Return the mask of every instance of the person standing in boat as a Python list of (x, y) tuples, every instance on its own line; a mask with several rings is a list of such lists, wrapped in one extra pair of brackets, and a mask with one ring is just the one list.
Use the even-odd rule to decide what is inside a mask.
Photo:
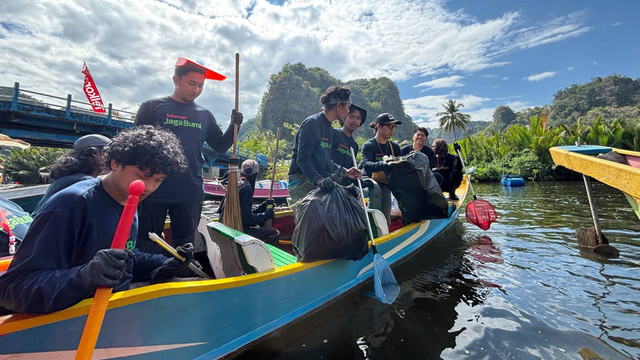
[(387, 220), (387, 225), (390, 225), (391, 199), (391, 191), (388, 185), (387, 175), (390, 170), (390, 166), (383, 160), (385, 156), (395, 157), (401, 155), (401, 150), (398, 144), (390, 140), (395, 130), (396, 126), (402, 124), (389, 113), (382, 113), (377, 117), (375, 122), (370, 124), (370, 127), (374, 129), (375, 136), (363, 144), (361, 152), (362, 156), (359, 165), (364, 171), (364, 176), (369, 177), (377, 182), (381, 189), (382, 195), (382, 211)]
[[(243, 232), (274, 246), (278, 245), (280, 230), (270, 227), (263, 226), (265, 221), (274, 217), (274, 212), (273, 207), (267, 209), (270, 202), (273, 206), (273, 200), (267, 200), (258, 206), (253, 207), (253, 199), (255, 184), (259, 170), (259, 164), (254, 159), (247, 159), (241, 165), (241, 178), (238, 184), (239, 198), (243, 228)], [(220, 214), (219, 218), (222, 222), (226, 200), (226, 196), (220, 208)]]
[(331, 190), (335, 187), (333, 176), (337, 178), (344, 174), (351, 179), (361, 178), (362, 172), (356, 167), (349, 167), (346, 171), (332, 162), (331, 157), (331, 141), (334, 131), (331, 125), (334, 120), (345, 121), (351, 105), (350, 92), (347, 88), (334, 85), (326, 89), (320, 100), (323, 106), (322, 111), (308, 117), (302, 122), (294, 140), (294, 145), (292, 151), (292, 158), (288, 175), (288, 189), (291, 205), (305, 196), (316, 186), (326, 190)]
[(350, 104), (349, 111), (345, 120), (341, 121), (342, 127), (341, 129), (333, 129), (334, 132), (331, 144), (331, 158), (334, 163), (345, 168), (350, 168), (353, 166), (353, 162), (350, 149), (352, 147), (356, 156), (359, 150), (359, 146), (353, 137), (353, 133), (366, 121), (367, 112), (362, 108), (354, 104)]
[(170, 176), (161, 185), (156, 192), (140, 203), (138, 210), (140, 218), (140, 231), (137, 245), (141, 251), (153, 253), (163, 253), (163, 249), (147, 237), (148, 231), (160, 234), (163, 230), (167, 213), (171, 220), (172, 243), (176, 246), (194, 242), (197, 234), (197, 226), (201, 217), (202, 203), (204, 199), (203, 178), (204, 159), (202, 153), (205, 140), (217, 153), (225, 153), (233, 143), (233, 126), (242, 124), (243, 114), (232, 109), (229, 127), (223, 134), (213, 114), (208, 110), (194, 102), (201, 93), (206, 79), (219, 79), (220, 75), (192, 61), (179, 57), (175, 67), (173, 79), (175, 88), (172, 95), (142, 103), (135, 118), (135, 126), (148, 124), (165, 128), (174, 133), (182, 144), (189, 168), (183, 173)]
[[(431, 164), (434, 175), (438, 174), (443, 177), (440, 185), (441, 191), (449, 193), (449, 199), (454, 200), (459, 200), (458, 196), (455, 194), (455, 190), (458, 188), (462, 181), (462, 165), (460, 159), (455, 155), (448, 153), (448, 145), (444, 139), (435, 139), (432, 145), (433, 152), (435, 153), (436, 159), (435, 163)], [(455, 143), (454, 147), (458, 145)]]
[(105, 169), (103, 148), (112, 141), (108, 137), (98, 134), (90, 134), (81, 137), (73, 143), (73, 151), (59, 157), (52, 165), (50, 173), (50, 178), (54, 180), (47, 189), (45, 193), (32, 212), (32, 217), (35, 217), (47, 200), (57, 192), (79, 181), (95, 178), (101, 174)]
[[(93, 295), (98, 287), (107, 287), (117, 291), (126, 290), (133, 281), (160, 281), (177, 276), (195, 276), (186, 263), (157, 254), (145, 254), (135, 248), (138, 223), (135, 217), (124, 250), (110, 248), (115, 233), (128, 196), (129, 185), (136, 180), (143, 180), (146, 188), (139, 198), (143, 199), (156, 190), (165, 177), (186, 169), (186, 163), (180, 142), (171, 132), (149, 126), (129, 128), (117, 135), (105, 150), (105, 162), (111, 170), (106, 176), (78, 182), (60, 191), (45, 203), (28, 230), (6, 273), (0, 276), (0, 313), (12, 312), (47, 313), (63, 309)], [(193, 247), (190, 243), (177, 249), (189, 262), (193, 257)]]

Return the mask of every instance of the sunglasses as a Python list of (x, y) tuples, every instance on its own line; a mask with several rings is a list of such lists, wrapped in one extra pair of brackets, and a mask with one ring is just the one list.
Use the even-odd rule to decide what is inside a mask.
[(393, 130), (396, 129), (397, 125), (392, 123), (393, 124), (384, 124), (385, 127), (386, 125), (389, 129)]

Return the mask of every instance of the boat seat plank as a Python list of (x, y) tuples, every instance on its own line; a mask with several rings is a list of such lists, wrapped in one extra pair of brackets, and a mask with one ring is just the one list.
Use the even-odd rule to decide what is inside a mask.
[[(237, 266), (238, 262), (242, 265), (242, 269), (247, 273), (266, 271), (297, 262), (296, 257), (274, 246), (267, 244), (260, 240), (217, 222), (211, 222), (207, 226), (222, 251), (223, 247), (221, 237), (226, 239), (226, 243), (233, 241), (237, 246), (235, 251), (229, 249), (229, 246), (224, 246), (227, 251), (222, 253), (223, 263), (230, 262)], [(225, 274), (227, 274), (227, 270), (225, 265)], [(233, 251), (233, 254), (228, 254)]]

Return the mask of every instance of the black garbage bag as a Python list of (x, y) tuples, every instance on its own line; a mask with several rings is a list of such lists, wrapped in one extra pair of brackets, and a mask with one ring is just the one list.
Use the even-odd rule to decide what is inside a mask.
[[(12, 233), (15, 237), (17, 242), (16, 247), (18, 246), (23, 239), (33, 219), (28, 212), (24, 211), (19, 205), (7, 199), (0, 198), (0, 206), (9, 224)], [(0, 225), (0, 257), (11, 255), (9, 251), (9, 236)]]
[(388, 178), (390, 188), (394, 196), (398, 201), (399, 207), (402, 213), (403, 223), (408, 224), (426, 219), (443, 218), (448, 218), (448, 203), (435, 177), (430, 168), (428, 157), (419, 151), (413, 151), (407, 155), (390, 162), (391, 168)]
[(358, 260), (364, 257), (368, 251), (368, 233), (364, 210), (353, 196), (340, 186), (336, 186), (332, 191), (324, 191), (315, 187), (309, 194), (293, 206), (295, 217), (295, 227), (292, 237), (293, 250), (299, 261), (306, 262), (327, 259), (339, 259)]

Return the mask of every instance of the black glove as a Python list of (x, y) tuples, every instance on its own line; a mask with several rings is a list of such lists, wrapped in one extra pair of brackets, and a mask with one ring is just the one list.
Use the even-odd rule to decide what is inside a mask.
[(320, 188), (321, 189), (325, 191), (330, 191), (334, 189), (335, 185), (333, 179), (330, 177), (324, 177), (326, 178), (321, 178), (317, 183), (317, 184)]
[(243, 114), (233, 109), (231, 115), (231, 123), (239, 126), (242, 124), (243, 120)]
[(162, 265), (151, 271), (151, 279), (155, 282), (160, 282), (169, 280), (175, 277), (193, 277), (197, 275), (192, 270), (188, 268), (189, 263), (192, 263), (201, 269), (201, 265), (194, 259), (194, 248), (191, 243), (187, 243), (176, 248), (176, 251), (186, 259), (183, 262), (175, 258), (168, 258)]
[(266, 211), (270, 209), (274, 209), (275, 205), (275, 200), (271, 199), (264, 200), (261, 204), (256, 207), (255, 212), (261, 213)]
[(370, 178), (364, 178), (361, 180), (361, 184), (363, 188), (370, 188), (374, 186), (374, 181)]
[(274, 214), (274, 210), (273, 208), (271, 209), (267, 209), (267, 211), (265, 213), (266, 219), (270, 219), (274, 218), (275, 212)]
[(345, 187), (348, 186), (353, 183), (353, 180), (352, 180), (348, 177), (346, 173), (346, 169), (343, 168), (339, 168), (330, 176), (333, 181), (338, 184)]
[(454, 151), (459, 151), (461, 150), (461, 146), (456, 142), (455, 141), (453, 145)]
[(117, 249), (104, 249), (97, 252), (95, 256), (84, 266), (79, 270), (83, 287), (89, 290), (94, 290), (99, 287), (113, 288), (119, 284), (124, 275), (128, 262), (133, 261), (134, 255), (132, 251)]

